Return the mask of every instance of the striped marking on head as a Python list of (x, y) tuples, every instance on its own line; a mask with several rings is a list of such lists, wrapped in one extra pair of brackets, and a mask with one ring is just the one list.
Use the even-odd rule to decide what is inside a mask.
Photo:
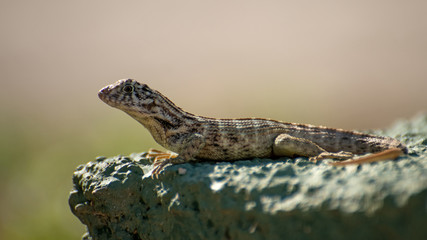
[(140, 111), (149, 111), (153, 106), (153, 104), (157, 95), (155, 91), (150, 88), (145, 84), (142, 84), (132, 79), (123, 79), (116, 82), (101, 89), (98, 94), (99, 98), (103, 101), (109, 105), (113, 107), (118, 108), (126, 112), (139, 110)]

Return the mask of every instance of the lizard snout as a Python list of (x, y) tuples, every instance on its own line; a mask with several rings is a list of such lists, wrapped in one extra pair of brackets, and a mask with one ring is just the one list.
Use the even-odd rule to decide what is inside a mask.
[(111, 91), (111, 90), (110, 86), (107, 86), (99, 90), (98, 95), (98, 96), (101, 100), (105, 98)]

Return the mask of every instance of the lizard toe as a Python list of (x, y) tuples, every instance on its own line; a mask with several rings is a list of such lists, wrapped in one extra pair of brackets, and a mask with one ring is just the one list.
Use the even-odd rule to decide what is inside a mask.
[(171, 159), (164, 159), (156, 161), (153, 165), (154, 168), (152, 172), (152, 177), (153, 179), (153, 175), (157, 180), (160, 173), (167, 165), (172, 164), (171, 161)]

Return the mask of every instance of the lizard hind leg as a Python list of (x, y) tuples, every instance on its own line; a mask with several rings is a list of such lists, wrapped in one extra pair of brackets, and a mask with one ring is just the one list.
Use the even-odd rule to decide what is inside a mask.
[(354, 156), (352, 153), (343, 151), (335, 153), (327, 151), (315, 143), (307, 139), (302, 138), (298, 138), (287, 134), (281, 134), (275, 138), (273, 147), (273, 151), (274, 155), (279, 156), (289, 156), (287, 157), (300, 156), (309, 157), (309, 160), (315, 162), (319, 160), (330, 158), (337, 159), (348, 159)]
[(350, 152), (341, 151), (336, 153), (327, 152), (323, 152), (316, 156), (310, 157), (309, 161), (317, 162), (318, 160), (329, 159), (333, 159), (344, 160), (352, 158), (354, 155)]

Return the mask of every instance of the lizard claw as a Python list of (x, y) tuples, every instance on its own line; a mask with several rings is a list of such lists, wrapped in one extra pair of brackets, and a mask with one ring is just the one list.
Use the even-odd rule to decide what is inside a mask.
[(172, 162), (170, 158), (168, 159), (156, 159), (153, 165), (154, 167), (151, 177), (154, 179), (155, 177), (157, 180), (160, 173), (167, 165), (172, 164)]
[(177, 155), (172, 158), (166, 158), (156, 159), (153, 164), (153, 170), (151, 176), (154, 180), (154, 176), (157, 180), (160, 173), (166, 166), (171, 165), (180, 164), (186, 162), (183, 158)]

